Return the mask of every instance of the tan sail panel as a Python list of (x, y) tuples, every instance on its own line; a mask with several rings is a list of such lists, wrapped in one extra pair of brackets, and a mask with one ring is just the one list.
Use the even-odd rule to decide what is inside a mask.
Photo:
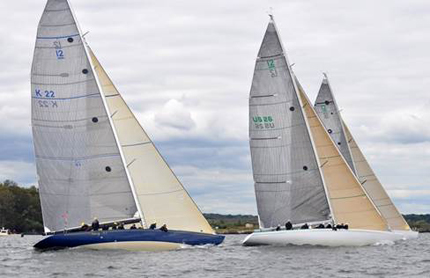
[(99, 62), (92, 51), (90, 51), (94, 66), (97, 74), (110, 111), (111, 115), (133, 184), (146, 226), (156, 222), (158, 226), (166, 224), (169, 229), (191, 231), (209, 233), (214, 233), (212, 229), (196, 205), (162, 157), (131, 111)]
[(382, 185), (378, 179), (367, 161), (345, 123), (343, 121), (347, 141), (350, 147), (354, 164), (356, 168), (357, 176), (365, 190), (389, 225), (392, 230), (410, 230), (409, 226), (403, 217), (399, 212), (384, 189)]
[(308, 120), (312, 136), (322, 170), (328, 195), (332, 210), (332, 216), (337, 223), (348, 223), (349, 227), (354, 229), (387, 230), (388, 228), (385, 222), (372, 203), (369, 199), (362, 187), (347, 164), (325, 129), (296, 78), (299, 91), (299, 95), (302, 101), (304, 112)]

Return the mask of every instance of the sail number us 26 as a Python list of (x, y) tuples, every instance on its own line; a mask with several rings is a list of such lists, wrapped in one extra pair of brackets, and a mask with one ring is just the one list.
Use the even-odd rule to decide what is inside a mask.
[(275, 125), (273, 121), (273, 117), (271, 116), (253, 116), (252, 119), (256, 129), (265, 129), (275, 128)]

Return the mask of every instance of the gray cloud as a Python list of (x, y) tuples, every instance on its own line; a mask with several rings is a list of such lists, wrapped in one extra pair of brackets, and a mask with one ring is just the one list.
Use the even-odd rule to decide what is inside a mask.
[[(203, 210), (244, 213), (255, 212), (255, 204), (248, 146), (248, 97), (256, 55), (268, 20), (266, 12), (272, 6), (291, 63), (295, 63), (294, 70), (311, 99), (315, 98), (324, 70), (328, 73), (344, 117), (360, 145), (386, 187), (393, 195), (401, 210), (423, 212), (429, 205), (413, 193), (419, 191), (430, 200), (430, 195), (421, 190), (429, 186), (428, 174), (430, 154), (428, 111), (430, 80), (428, 47), (430, 40), (428, 33), (430, 4), (425, 0), (365, 1), (354, 2), (337, 0), (281, 1), (237, 0), (203, 1), (71, 0), (77, 16), (84, 31), (90, 31), (86, 38), (109, 74), (138, 118)], [(44, 6), (44, 1), (11, 1), (0, 2), (0, 64), (4, 67), (0, 74), (0, 175), (27, 184), (37, 180), (32, 159), (29, 76), (37, 24)]]

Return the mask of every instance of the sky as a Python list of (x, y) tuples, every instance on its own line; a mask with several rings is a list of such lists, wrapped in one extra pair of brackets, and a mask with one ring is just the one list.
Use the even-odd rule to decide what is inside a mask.
[[(327, 72), (343, 117), (374, 170), (401, 213), (430, 213), (430, 54), (430, 2), (426, 0), (369, 0), (353, 1), (331, 0), (281, 0), (277, 1), (245, 0), (190, 1), (106, 0), (71, 0), (77, 18), (89, 44), (151, 138), (203, 212), (256, 214), (256, 207), (248, 139), (248, 100), (256, 56), (269, 20), (268, 11), (273, 13), (290, 62), (294, 64), (293, 69), (311, 100), (315, 99), (323, 77), (322, 72)], [(10, 179), (27, 186), (36, 184), (30, 117), (30, 70), (38, 22), (44, 8), (45, 0), (22, 0), (18, 1), (0, 1), (0, 149), (0, 181)]]

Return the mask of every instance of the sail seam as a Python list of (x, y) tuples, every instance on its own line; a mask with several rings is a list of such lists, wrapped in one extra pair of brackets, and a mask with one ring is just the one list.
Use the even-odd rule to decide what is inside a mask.
[(362, 197), (366, 196), (366, 194), (361, 194), (359, 195), (350, 196), (344, 197), (335, 197), (329, 198), (333, 200), (343, 199), (347, 199), (351, 198)]
[(38, 97), (32, 96), (33, 99), (42, 99), (55, 101), (57, 100), (61, 101), (66, 100), (70, 100), (82, 98), (85, 98), (99, 96), (99, 94), (95, 93), (94, 94), (84, 95), (74, 97), (64, 98), (54, 98)]
[(120, 145), (123, 147), (129, 147), (143, 145), (152, 143), (150, 142), (152, 141), (148, 141), (146, 142), (136, 143), (132, 144), (128, 144)]
[(46, 39), (47, 40), (54, 39), (58, 39), (67, 38), (79, 36), (79, 34), (74, 34), (70, 35), (63, 36), (47, 37), (37, 37), (37, 39), (42, 39), (42, 40)]
[(81, 81), (72, 82), (66, 83), (48, 83), (50, 84), (43, 83), (39, 83), (33, 82), (30, 84), (35, 85), (41, 85), (52, 86), (56, 86), (73, 85), (83, 83), (90, 82), (88, 81), (92, 81), (95, 79), (93, 78), (89, 79), (88, 79)]
[[(252, 107), (255, 106), (267, 106), (281, 104), (291, 103), (294, 101), (292, 100), (287, 100), (289, 101), (276, 102), (272, 103), (254, 104), (250, 104), (248, 105)], [(251, 99), (253, 99), (252, 97)]]
[(155, 193), (137, 194), (139, 195), (137, 196), (144, 196), (159, 195), (169, 194), (177, 192), (183, 191), (183, 189), (178, 189), (176, 190), (163, 192)]
[(72, 158), (68, 157), (60, 158), (62, 157), (58, 157), (42, 156), (36, 155), (34, 156), (38, 159), (53, 160), (67, 161), (86, 160), (96, 159), (110, 157), (114, 157), (119, 156), (119, 154), (111, 153), (113, 154), (96, 155), (92, 156), (80, 157)]

